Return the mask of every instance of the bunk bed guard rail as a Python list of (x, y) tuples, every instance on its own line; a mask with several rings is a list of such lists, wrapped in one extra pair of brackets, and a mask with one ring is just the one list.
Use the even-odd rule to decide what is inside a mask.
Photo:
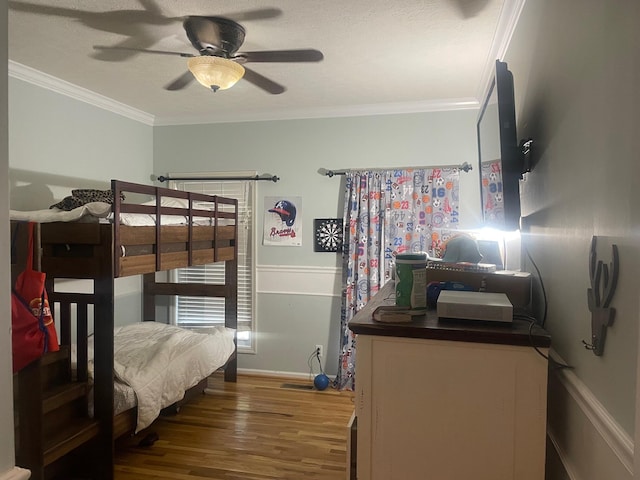
[[(111, 184), (114, 196), (113, 214), (114, 276), (118, 277), (148, 273), (176, 268), (237, 259), (238, 209), (238, 200), (229, 198), (182, 191), (159, 187), (112, 180)], [(134, 214), (154, 219), (154, 226), (130, 226), (121, 220)], [(156, 199), (149, 202), (137, 203), (130, 201), (141, 197), (151, 196)]]

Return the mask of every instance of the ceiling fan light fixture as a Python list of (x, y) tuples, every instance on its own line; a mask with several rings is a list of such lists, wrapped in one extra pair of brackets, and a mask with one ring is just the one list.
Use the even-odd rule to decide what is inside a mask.
[(213, 56), (203, 55), (204, 56), (193, 57), (188, 60), (188, 68), (200, 84), (213, 91), (229, 89), (243, 77), (245, 70), (241, 65), (231, 60), (225, 58)]

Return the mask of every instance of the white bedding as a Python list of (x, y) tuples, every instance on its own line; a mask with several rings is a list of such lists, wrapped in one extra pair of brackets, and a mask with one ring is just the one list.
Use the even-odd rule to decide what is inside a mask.
[[(41, 223), (85, 221), (113, 221), (112, 204), (100, 202), (92, 202), (68, 211), (62, 210), (57, 208), (29, 211), (10, 210), (10, 220), (27, 221)], [(156, 222), (156, 216), (151, 214), (120, 213), (120, 224), (130, 226), (154, 226)], [(162, 215), (161, 220), (162, 225), (187, 225), (189, 216), (180, 215)], [(188, 208), (188, 201), (169, 197), (162, 197), (161, 206), (176, 208)], [(204, 226), (211, 225), (213, 220), (207, 217), (194, 217), (193, 224)], [(200, 202), (195, 202), (194, 207), (202, 209), (213, 209), (211, 205)], [(149, 206), (155, 206), (155, 200), (142, 204)], [(220, 225), (230, 222), (226, 220), (219, 220)]]
[[(120, 213), (120, 224), (128, 226), (154, 226), (156, 223), (156, 215), (142, 214)], [(189, 217), (176, 215), (161, 215), (161, 225), (187, 225)], [(212, 225), (212, 219), (204, 217), (193, 217), (193, 225), (204, 226)], [(112, 220), (112, 215), (108, 218)]]
[[(120, 413), (133, 408), (137, 406), (137, 401), (135, 391), (129, 386), (117, 380), (114, 381), (114, 416)], [(93, 415), (93, 406), (91, 403), (91, 415)]]
[[(156, 215), (150, 214), (142, 214), (120, 213), (120, 220), (121, 224), (129, 226), (152, 226), (156, 224)], [(187, 209), (189, 205), (188, 200), (169, 197), (161, 197), (161, 206), (166, 207)], [(181, 215), (162, 215), (161, 220), (162, 225), (186, 225), (189, 217)], [(194, 225), (212, 225), (212, 219), (207, 217), (196, 217), (192, 219)], [(194, 208), (209, 210), (213, 210), (213, 205), (200, 202), (194, 202)], [(155, 206), (155, 200), (153, 200), (142, 204), (149, 206)]]
[[(211, 327), (200, 329), (198, 333), (178, 327), (155, 322), (142, 322), (116, 328), (114, 332), (114, 415), (138, 405), (136, 433), (151, 424), (163, 409), (182, 399), (186, 390), (192, 387), (225, 364), (235, 349), (233, 341), (235, 330), (224, 327)], [(89, 347), (89, 358), (93, 358), (93, 346), (91, 341)], [(89, 371), (92, 377), (93, 362), (90, 362)]]
[(234, 350), (234, 330), (223, 327), (212, 327), (208, 333), (198, 333), (174, 326), (151, 322), (143, 322), (116, 328), (114, 346), (114, 373), (117, 379), (134, 390), (138, 407), (136, 433), (151, 424), (159, 414), (160, 410), (182, 399), (186, 390), (190, 388), (225, 364)]
[(100, 202), (92, 202), (76, 208), (69, 211), (61, 210), (57, 208), (31, 211), (24, 211), (10, 210), (10, 219), (20, 221), (28, 221), (40, 223), (61, 222), (70, 222), (82, 220), (94, 220), (108, 217), (111, 213), (111, 204)]

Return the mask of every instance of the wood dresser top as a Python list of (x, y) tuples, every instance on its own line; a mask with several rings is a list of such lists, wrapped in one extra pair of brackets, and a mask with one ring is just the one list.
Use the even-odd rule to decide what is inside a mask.
[(531, 328), (531, 323), (525, 320), (515, 320), (508, 324), (475, 321), (469, 320), (438, 319), (435, 309), (428, 309), (424, 315), (414, 317), (410, 323), (382, 323), (372, 319), (374, 310), (380, 306), (395, 304), (395, 291), (393, 282), (389, 281), (380, 290), (349, 322), (349, 328), (356, 334), (456, 341), (538, 347), (543, 348), (549, 347), (551, 343), (550, 335), (543, 329), (536, 325)]

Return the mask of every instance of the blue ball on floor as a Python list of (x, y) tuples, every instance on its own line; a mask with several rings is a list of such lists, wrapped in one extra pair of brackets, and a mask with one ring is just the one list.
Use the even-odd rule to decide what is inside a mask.
[(323, 373), (318, 375), (314, 378), (314, 385), (317, 390), (324, 390), (328, 387), (329, 383), (329, 378)]

